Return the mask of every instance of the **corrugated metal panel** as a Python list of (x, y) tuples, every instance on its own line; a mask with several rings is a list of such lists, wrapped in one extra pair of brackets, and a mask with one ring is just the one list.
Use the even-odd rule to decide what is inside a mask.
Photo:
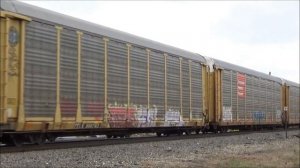
[(253, 77), (249, 75), (246, 75), (246, 103), (245, 108), (246, 106), (245, 116), (246, 114), (245, 119), (249, 121), (250, 120), (252, 120), (253, 116), (253, 112), (254, 108), (253, 106), (255, 97), (254, 96), (254, 90), (255, 90)]
[(65, 117), (74, 117), (76, 116), (77, 106), (77, 73), (78, 63), (77, 44), (78, 44), (77, 40), (77, 36), (76, 32), (71, 30), (65, 29), (62, 30), (61, 37), (61, 73), (60, 71), (61, 81), (60, 87), (61, 95), (61, 108), (62, 116)]
[(179, 58), (170, 56), (168, 56), (167, 59), (167, 101), (168, 111), (177, 116), (180, 112), (180, 81), (179, 83), (180, 77), (180, 73)]
[(104, 53), (104, 43), (102, 38), (89, 35), (85, 34), (82, 36), (81, 67), (81, 96), (82, 116), (93, 117), (103, 117), (104, 111)]
[(109, 109), (110, 113), (113, 118), (112, 120), (126, 120), (126, 116), (127, 110), (126, 108), (127, 104), (128, 81), (127, 76), (127, 61), (128, 57), (127, 52), (127, 47), (125, 43), (115, 42), (117, 41), (110, 40), (108, 44), (108, 103), (109, 103), (111, 107), (119, 107), (117, 108)]
[(189, 119), (190, 113), (190, 93), (189, 76), (189, 64), (188, 60), (184, 59), (182, 59), (182, 92), (183, 114), (183, 118), (185, 119)]
[(131, 105), (132, 105), (136, 106), (139, 110), (137, 112), (137, 116), (144, 116), (143, 112), (146, 112), (147, 108), (147, 54), (146, 50), (135, 46), (132, 46), (130, 52), (130, 97)]
[[(238, 105), (237, 109), (238, 115), (239, 120), (243, 120), (242, 121), (245, 119), (245, 115), (246, 111), (245, 112), (246, 108), (246, 103), (247, 95), (243, 96), (245, 97), (237, 96), (238, 103), (237, 101), (237, 107)], [(246, 76), (244, 73), (243, 76), (244, 74), (246, 78)], [(245, 90), (247, 88), (246, 86)], [(237, 87), (239, 87), (238, 85)], [(246, 82), (247, 84), (247, 81)]]
[(273, 81), (267, 80), (266, 83), (266, 91), (267, 89), (266, 98), (266, 102), (267, 100), (266, 106), (266, 110), (267, 108), (266, 113), (267, 117), (266, 117), (268, 121), (273, 121), (274, 113), (274, 109), (272, 104), (273, 94), (272, 87)]
[(36, 22), (29, 22), (26, 28), (26, 36), (25, 59), (25, 100), (25, 113), (26, 117), (53, 117), (54, 115), (56, 104), (56, 29), (52, 26), (47, 25)]
[(157, 118), (162, 119), (164, 119), (165, 114), (164, 105), (164, 79), (164, 57), (163, 53), (153, 52), (151, 52), (150, 59), (150, 105), (152, 106), (156, 106), (157, 110)]
[[(279, 83), (269, 80), (263, 79), (250, 75), (246, 75), (246, 93), (245, 97), (237, 96), (237, 72), (227, 70), (223, 70), (223, 76), (222, 83), (223, 93), (222, 91), (223, 99), (223, 111), (226, 106), (228, 110), (232, 106), (232, 117), (234, 121), (236, 118), (236, 112), (238, 112), (238, 117), (239, 121), (244, 121), (244, 119), (248, 120), (252, 120), (257, 123), (261, 123), (265, 122), (266, 117), (270, 121), (273, 117), (273, 122), (277, 116), (278, 121), (281, 115), (280, 106), (280, 100), (281, 96), (280, 87), (281, 86)], [(224, 119), (225, 116), (223, 116), (223, 121)], [(224, 115), (224, 110), (222, 114)]]
[[(223, 70), (222, 73), (223, 73), (222, 78), (222, 96), (223, 104), (222, 106), (223, 110), (223, 114), (222, 119), (225, 120), (231, 120), (232, 116), (232, 72), (228, 70)], [(226, 113), (225, 111), (226, 109)]]
[(202, 68), (200, 64), (198, 63), (192, 62), (191, 71), (192, 71), (191, 73), (192, 81), (191, 79), (192, 85), (192, 111), (192, 118), (194, 119), (198, 119), (202, 118), (203, 112), (202, 90)]
[(260, 95), (260, 79), (256, 77), (253, 77), (253, 93), (254, 99), (253, 104), (252, 119), (255, 121), (260, 122), (261, 120), (261, 104), (260, 100), (261, 102)]
[(232, 72), (232, 81), (231, 79), (232, 83), (232, 119), (236, 121), (237, 119), (237, 103), (238, 99), (237, 90), (237, 72), (233, 71)]
[(274, 87), (274, 92), (273, 90), (274, 97), (273, 102), (274, 100), (274, 105), (276, 113), (276, 121), (281, 121), (281, 113), (282, 113), (281, 109), (282, 103), (281, 105), (282, 101), (281, 103), (282, 94), (281, 89), (281, 84), (280, 84), (276, 82), (273, 83)]
[(259, 109), (262, 115), (260, 119), (261, 120), (265, 120), (266, 116), (265, 118), (266, 114), (266, 101), (267, 103), (266, 98), (266, 84), (265, 79), (260, 78), (260, 89), (259, 87), (260, 92), (259, 96), (260, 104), (260, 109)]
[(300, 103), (299, 98), (300, 100), (300, 94), (299, 96), (300, 92), (299, 87), (291, 86), (290, 85), (289, 92), (289, 96), (290, 94), (289, 101), (289, 109), (290, 119), (293, 119), (299, 122), (299, 120), (300, 114), (299, 116), (300, 110)]

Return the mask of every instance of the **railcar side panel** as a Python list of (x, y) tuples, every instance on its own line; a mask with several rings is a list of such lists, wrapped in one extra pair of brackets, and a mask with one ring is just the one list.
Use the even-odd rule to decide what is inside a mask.
[(203, 108), (202, 91), (203, 91), (202, 84), (202, 68), (201, 64), (194, 62), (192, 62), (191, 67), (191, 94), (191, 116), (192, 120), (201, 120), (202, 118), (203, 112)]
[(150, 56), (150, 106), (157, 109), (157, 114), (156, 119), (157, 121), (162, 120), (164, 120), (165, 112), (165, 108), (164, 99), (165, 101), (164, 88), (165, 83), (164, 80), (164, 58), (163, 54), (155, 51), (151, 51)]
[(168, 56), (167, 59), (167, 109), (165, 117), (165, 120), (166, 122), (171, 121), (178, 121), (182, 120), (182, 118), (180, 112), (180, 71), (179, 58), (171, 56)]
[(146, 50), (142, 48), (132, 45), (130, 52), (130, 105), (133, 109), (134, 110), (134, 114), (132, 119), (133, 121), (138, 123), (138, 125), (136, 126), (143, 127), (153, 125), (156, 117), (156, 109), (152, 107), (148, 107), (148, 95), (147, 91), (148, 87), (147, 67), (148, 55)]
[(127, 78), (128, 73), (127, 70), (127, 47), (125, 43), (118, 42), (111, 39), (108, 43), (108, 98), (107, 96), (108, 101), (109, 121), (110, 127), (124, 127), (125, 121), (129, 119), (130, 115), (127, 115), (127, 107), (130, 114), (132, 110), (127, 104), (128, 85)]
[(222, 124), (226, 123), (227, 124), (248, 125), (248, 124), (252, 125), (271, 124), (279, 124), (281, 121), (281, 84), (273, 81), (261, 78), (251, 75), (238, 72), (232, 70), (224, 69), (222, 76), (222, 100), (223, 104), (222, 111)]
[(104, 42), (102, 38), (86, 34), (83, 34), (82, 39), (82, 50), (81, 65), (82, 63), (81, 70), (81, 93), (82, 117), (93, 117), (94, 120), (103, 120), (104, 110)]
[(27, 25), (26, 34), (25, 61), (25, 100), (25, 117), (48, 117), (52, 118), (54, 114), (56, 106), (56, 40), (56, 30), (54, 26), (33, 21)]
[(182, 59), (182, 101), (183, 119), (185, 120), (189, 120), (190, 118), (190, 111), (191, 113), (190, 104), (190, 85), (189, 79), (190, 81), (189, 74), (189, 61), (186, 59)]
[(78, 88), (77, 80), (78, 78), (78, 72), (77, 67), (78, 69), (77, 45), (78, 41), (77, 40), (77, 35), (75, 31), (64, 28), (62, 32), (61, 33), (61, 46), (60, 69), (61, 67), (60, 76), (60, 94), (61, 98), (60, 96), (61, 103), (60, 101), (61, 111), (62, 117), (68, 120), (72, 120), (76, 117), (78, 93), (77, 94)]
[(288, 108), (289, 114), (289, 123), (291, 124), (296, 123), (300, 123), (300, 91), (299, 87), (293, 86), (289, 86), (289, 104)]

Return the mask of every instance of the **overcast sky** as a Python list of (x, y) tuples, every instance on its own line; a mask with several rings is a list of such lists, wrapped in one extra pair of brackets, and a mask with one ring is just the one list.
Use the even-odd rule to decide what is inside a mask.
[(267, 73), (271, 71), (273, 75), (299, 83), (299, 1), (265, 1), (261, 2), (255, 1), (191, 1), (187, 2), (181, 1), (144, 1), (140, 2), (136, 1), (41, 1), (30, 1), (26, 0), (27, 3), (45, 8), (75, 17), (99, 24), (143, 37), (204, 55), (215, 58), (262, 72)]

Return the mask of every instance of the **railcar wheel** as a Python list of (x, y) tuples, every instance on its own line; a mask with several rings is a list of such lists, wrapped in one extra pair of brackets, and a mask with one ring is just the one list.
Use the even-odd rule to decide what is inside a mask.
[(34, 135), (29, 135), (30, 139), (30, 142), (35, 144), (42, 145), (44, 144), (47, 138), (46, 138), (44, 134), (32, 134)]
[(185, 130), (185, 135), (190, 135), (191, 133), (191, 131), (187, 130), (186, 132)]
[(48, 135), (47, 140), (52, 143), (56, 141), (54, 140), (58, 137), (54, 136), (49, 136)]
[(20, 135), (10, 135), (10, 139), (12, 143), (9, 144), (12, 144), (17, 147), (21, 147), (23, 144), (24, 137)]
[(2, 143), (6, 144), (8, 146), (15, 146), (19, 147), (22, 146), (22, 139), (20, 139), (20, 136), (14, 135), (8, 134), (10, 135), (4, 135), (2, 138)]
[(162, 133), (158, 132), (156, 132), (156, 135), (159, 137), (163, 136), (162, 135)]

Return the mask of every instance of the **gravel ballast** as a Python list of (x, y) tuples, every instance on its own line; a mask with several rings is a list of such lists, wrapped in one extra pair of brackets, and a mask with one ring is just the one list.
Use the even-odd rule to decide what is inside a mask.
[[(284, 131), (268, 133), (256, 133), (245, 135), (195, 139), (145, 143), (103, 146), (97, 147), (79, 148), (40, 151), (0, 154), (1, 167), (65, 167), (223, 167), (229, 167), (248, 166), (260, 166), (256, 164), (268, 164), (268, 162), (263, 163), (264, 160), (268, 161), (269, 155), (266, 154), (272, 154), (276, 155), (279, 151), (287, 150), (286, 156), (291, 155), (292, 159), (282, 163), (284, 165), (278, 165), (274, 159), (275, 166), (279, 166), (289, 167), (299, 166), (299, 159), (297, 162), (297, 154), (299, 156), (299, 138), (294, 135), (299, 135), (299, 130), (288, 131), (288, 139), (286, 139)], [(255, 163), (249, 161), (250, 157)], [(241, 162), (244, 158), (247, 162)]]

